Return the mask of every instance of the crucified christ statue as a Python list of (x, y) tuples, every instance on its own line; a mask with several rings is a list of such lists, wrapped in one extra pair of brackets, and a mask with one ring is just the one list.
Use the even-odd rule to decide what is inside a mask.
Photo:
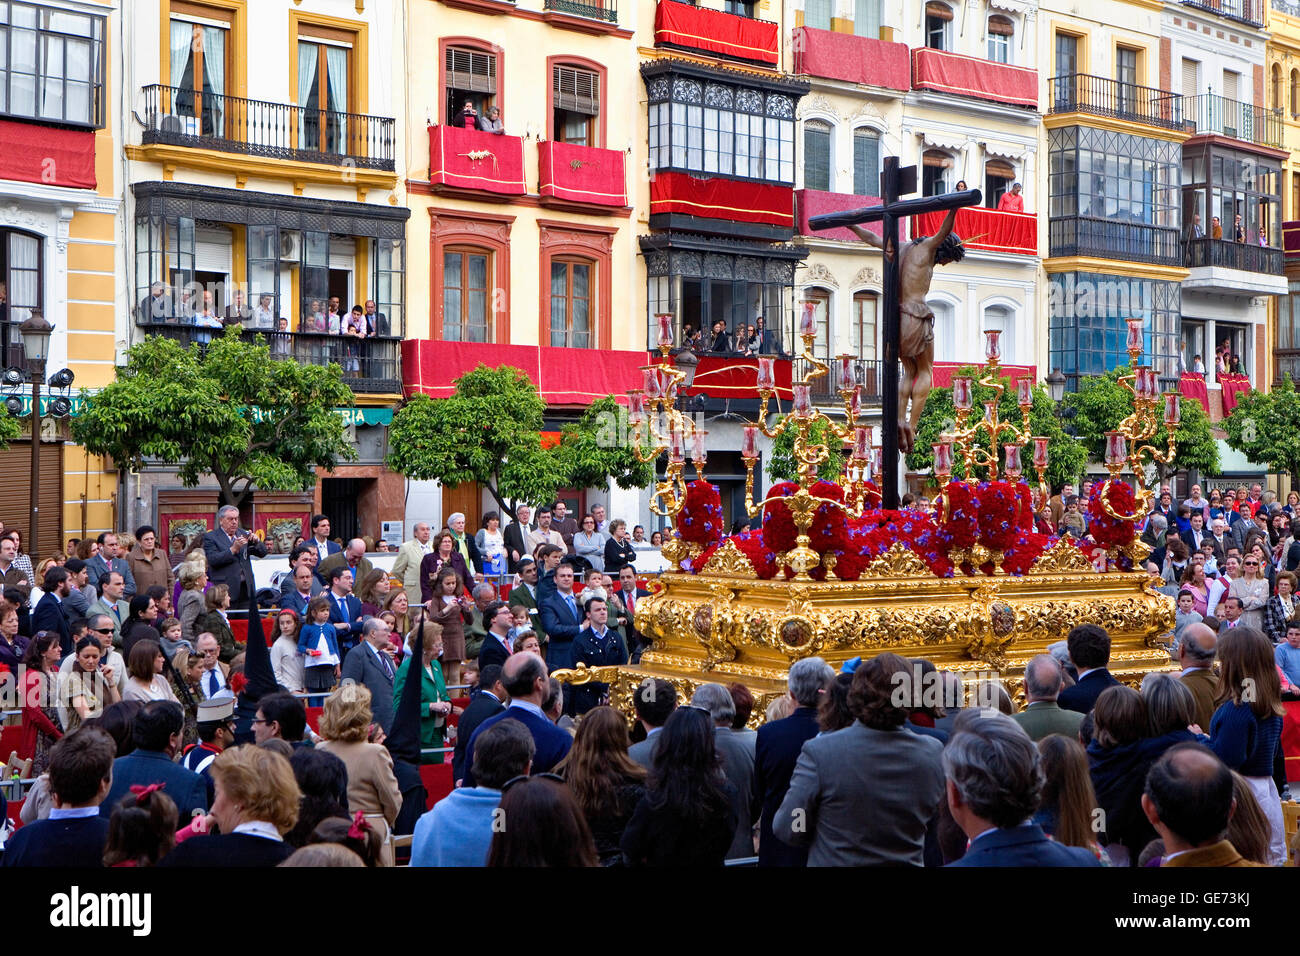
[[(933, 382), (934, 344), (934, 313), (926, 301), (936, 265), (945, 265), (960, 261), (965, 254), (961, 239), (952, 232), (958, 209), (952, 208), (948, 212), (938, 232), (932, 236), (915, 238), (903, 246), (899, 266), (899, 304), (900, 320), (899, 357), (903, 373), (899, 378), (898, 399), (898, 449), (905, 454), (913, 450), (916, 431)], [(886, 248), (881, 237), (856, 224), (850, 224), (849, 228), (870, 245), (883, 250), (886, 261), (893, 262), (894, 248)], [(908, 409), (909, 398), (911, 403), (910, 415)]]

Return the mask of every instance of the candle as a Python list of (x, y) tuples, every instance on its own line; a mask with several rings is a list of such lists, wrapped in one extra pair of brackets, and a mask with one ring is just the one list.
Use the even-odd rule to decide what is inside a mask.
[(662, 347), (669, 347), (673, 346), (674, 336), (673, 323), (674, 315), (671, 313), (662, 313), (657, 315), (658, 325), (658, 344)]
[(1033, 405), (1032, 391), (1033, 381), (1030, 377), (1023, 377), (1017, 380), (1017, 402), (1021, 407)]
[(1049, 438), (1036, 436), (1033, 439), (1034, 443), (1033, 464), (1036, 469), (1044, 469), (1048, 467), (1049, 459)]
[(1129, 318), (1127, 321), (1128, 331), (1126, 349), (1130, 351), (1142, 352), (1143, 348), (1143, 330), (1144, 320), (1140, 318)]
[(1009, 477), (1018, 475), (1022, 472), (1021, 457), (1021, 446), (1014, 444), (1005, 445), (1005, 451), (1006, 471)]
[(879, 476), (883, 471), (883, 453), (880, 446), (874, 446), (873, 450), (871, 468), (872, 473)]
[(793, 412), (798, 417), (811, 417), (812, 411), (810, 385), (796, 382), (793, 386)]
[(985, 331), (986, 340), (985, 351), (985, 357), (990, 362), (997, 362), (1002, 356), (1000, 342), (1001, 331), (991, 329)]
[(628, 420), (630, 425), (641, 425), (645, 420), (645, 405), (643, 392), (635, 391), (629, 392), (629, 403)]
[(1164, 417), (1164, 423), (1169, 426), (1175, 426), (1179, 424), (1181, 415), (1180, 410), (1180, 396), (1178, 392), (1164, 392), (1164, 402), (1165, 406)]
[(741, 450), (741, 458), (748, 460), (758, 459), (757, 440), (758, 426), (753, 424), (744, 426), (743, 436)]
[(983, 403), (984, 405), (984, 421), (991, 425), (997, 423), (998, 409), (998, 403), (995, 401), (987, 401)]
[(1118, 431), (1106, 431), (1105, 463), (1109, 465), (1123, 464), (1127, 457), (1127, 443), (1123, 434)]
[(644, 370), (644, 382), (643, 391), (646, 399), (653, 401), (660, 399), (662, 396), (660, 389), (657, 367), (652, 366)]
[(855, 388), (856, 383), (855, 374), (853, 366), (853, 356), (844, 354), (837, 357), (839, 365), (838, 386), (839, 390), (846, 391), (850, 391)]
[(855, 421), (862, 416), (862, 386), (855, 384), (850, 399), (849, 413), (852, 420)]
[(1136, 368), (1136, 392), (1139, 398), (1152, 399), (1158, 394), (1158, 384), (1154, 370), (1149, 366), (1141, 365)]
[(703, 465), (707, 460), (707, 453), (704, 440), (709, 432), (698, 429), (693, 429), (693, 435), (692, 460), (699, 465)]
[(870, 456), (871, 449), (870, 442), (870, 430), (866, 427), (860, 426), (855, 428), (853, 439), (853, 448), (852, 457), (860, 461), (867, 460)]
[(953, 461), (953, 445), (949, 440), (932, 444), (934, 459), (934, 470), (937, 475), (946, 479), (951, 474)]
[(956, 409), (969, 411), (973, 406), (972, 383), (970, 378), (956, 376), (953, 380), (953, 404)]
[(758, 361), (757, 386), (760, 391), (772, 392), (775, 388), (774, 357), (759, 356)]
[(801, 317), (799, 330), (801, 335), (815, 335), (816, 331), (816, 325), (815, 310), (818, 303), (814, 300), (807, 300), (803, 302), (803, 311)]
[(675, 424), (670, 433), (670, 456), (672, 463), (680, 464), (684, 462), (685, 457), (684, 452), (684, 439), (680, 422)]

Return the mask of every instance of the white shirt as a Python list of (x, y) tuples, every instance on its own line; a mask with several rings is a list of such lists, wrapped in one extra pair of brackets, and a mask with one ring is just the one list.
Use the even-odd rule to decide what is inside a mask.
[(539, 706), (529, 701), (515, 699), (511, 702), (510, 707), (524, 709), (548, 721), (549, 719)]
[[(228, 687), (228, 682), (219, 665), (209, 670), (204, 670), (200, 678), (200, 689), (204, 699), (215, 699), (222, 697), (233, 696)], [(217, 686), (215, 692), (211, 690), (212, 675), (215, 675)]]
[(53, 820), (64, 819), (87, 818), (98, 816), (100, 812), (98, 805), (89, 807), (71, 808), (51, 808), (48, 819)]
[(249, 821), (235, 826), (232, 833), (243, 833), (283, 843), (283, 838), (274, 825), (264, 821)]

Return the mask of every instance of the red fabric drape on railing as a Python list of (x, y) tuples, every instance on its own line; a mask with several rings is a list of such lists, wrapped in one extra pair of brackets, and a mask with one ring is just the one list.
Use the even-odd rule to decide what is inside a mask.
[(78, 188), (94, 189), (97, 185), (95, 171), (95, 132), (88, 130), (73, 130), (32, 123), (0, 120), (0, 179)]
[(1193, 399), (1199, 402), (1203, 409), (1209, 409), (1208, 393), (1204, 377), (1194, 372), (1183, 372), (1180, 377), (1179, 392), (1185, 399)]
[[(980, 207), (966, 207), (958, 210), (954, 231), (968, 248), (1032, 255), (1037, 254), (1037, 217), (1033, 214), (1008, 212)], [(940, 211), (913, 216), (912, 231), (913, 236), (933, 235), (937, 232), (946, 214)]]
[(526, 193), (523, 154), (523, 142), (520, 137), (506, 136), (441, 125), (429, 126), (431, 150), (430, 163), (430, 184), (482, 190), (502, 194), (517, 195)]
[[(758, 182), (745, 182), (713, 178), (698, 178), (682, 172), (658, 172), (651, 181), (650, 215), (673, 213), (709, 218), (793, 228), (793, 188)], [(668, 0), (669, 4), (680, 6), (675, 0)]]
[[(933, 369), (933, 387), (938, 388), (951, 388), (953, 375), (962, 367), (972, 367), (978, 371), (984, 367), (984, 362), (980, 360), (967, 362), (936, 362)], [(1036, 365), (1002, 365), (1000, 368), (1001, 376), (1015, 381), (1025, 375), (1037, 381)]]
[(779, 59), (779, 36), (777, 23), (748, 18), (673, 0), (660, 0), (657, 6), (655, 24), (655, 44), (666, 43), (740, 59), (752, 60), (775, 65)]
[[(755, 400), (759, 397), (757, 389), (757, 359), (752, 357), (699, 354), (692, 385), (680, 389), (684, 395), (691, 396), (702, 393), (712, 398), (747, 399)], [(779, 359), (773, 363), (776, 385), (774, 393), (776, 398), (785, 401), (792, 401), (792, 361)], [(663, 364), (657, 359), (654, 364)]]
[(539, 144), (539, 194), (572, 201), (618, 207), (626, 206), (624, 155), (621, 151), (548, 141)]
[(910, 89), (909, 48), (904, 44), (801, 26), (793, 31), (794, 73), (827, 78), (903, 91)]
[(1231, 413), (1238, 403), (1238, 397), (1247, 393), (1252, 389), (1248, 376), (1244, 375), (1220, 374), (1218, 378), (1222, 393), (1222, 401), (1225, 414)]
[(1037, 107), (1038, 89), (1038, 73), (1033, 69), (1012, 66), (974, 57), (928, 48), (912, 49), (912, 85), (914, 89), (927, 89), (1032, 108)]

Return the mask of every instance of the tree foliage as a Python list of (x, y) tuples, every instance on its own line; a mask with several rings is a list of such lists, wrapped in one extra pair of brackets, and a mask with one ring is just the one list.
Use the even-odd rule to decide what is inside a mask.
[[(797, 430), (788, 426), (774, 441), (767, 472), (772, 482), (796, 481), (798, 476), (797, 465), (794, 456), (794, 440)], [(835, 482), (842, 471), (846, 457), (842, 443), (832, 435), (824, 420), (816, 419), (809, 429), (809, 440), (814, 444), (826, 444), (829, 452), (827, 461), (818, 466), (818, 476)]]
[(1223, 423), (1228, 445), (1254, 462), (1265, 464), (1273, 472), (1286, 472), (1293, 476), (1300, 473), (1300, 396), (1288, 374), (1281, 384), (1267, 394), (1254, 390), (1238, 398), (1238, 404)]
[[(1075, 409), (1074, 426), (1092, 461), (1103, 462), (1105, 451), (1105, 431), (1116, 429), (1122, 420), (1134, 412), (1133, 396), (1117, 380), (1130, 372), (1128, 366), (1121, 366), (1101, 376), (1082, 379), (1079, 391), (1066, 396), (1065, 401), (1068, 407)], [(1181, 420), (1175, 434), (1177, 446), (1173, 463), (1167, 466), (1157, 464), (1157, 476), (1162, 480), (1174, 472), (1194, 469), (1213, 476), (1219, 472), (1218, 449), (1207, 413), (1197, 401), (1183, 401), (1181, 405)], [(1161, 451), (1167, 447), (1168, 433), (1162, 421), (1150, 443)], [(1160, 402), (1155, 411), (1157, 418), (1163, 418), (1163, 406)]]
[[(1056, 407), (1043, 385), (1039, 384), (1033, 390), (1034, 401), (1030, 414), (1031, 435), (1049, 438), (1050, 455), (1046, 478), (1053, 487), (1077, 480), (1087, 461), (1087, 452), (1080, 444), (1064, 432), (1061, 421), (1056, 414)], [(933, 463), (932, 444), (940, 441), (940, 435), (952, 433), (956, 420), (951, 387), (931, 391), (918, 427), (915, 449), (906, 459), (908, 467), (914, 470), (929, 469)], [(994, 399), (995, 389), (979, 385), (979, 370), (966, 366), (953, 374), (972, 377), (973, 410), (968, 420), (968, 427), (983, 415), (983, 403)], [(1000, 378), (1004, 389), (999, 405), (999, 419), (1021, 425), (1022, 417), (1016, 398), (1016, 383), (1006, 376)], [(1032, 477), (1032, 443), (1022, 449), (1022, 464), (1027, 475)], [(965, 467), (960, 454), (954, 449), (953, 476), (965, 479)], [(990, 446), (987, 434), (980, 433), (976, 445), (987, 450)]]
[(84, 411), (72, 421), (72, 435), (93, 454), (110, 455), (120, 464), (140, 467), (146, 459), (177, 467), (184, 486), (195, 487), (206, 473), (217, 479), (223, 502), (240, 506), (253, 490), (301, 491), (315, 487), (317, 468), (331, 469), (340, 461), (357, 457), (345, 438), (344, 423), (334, 408), (353, 404), (354, 395), (342, 381), (339, 365), (302, 365), (290, 360), (273, 360), (267, 345), (242, 342), (237, 329), (230, 329), (203, 350), (160, 336), (150, 336), (129, 350), (127, 364), (117, 370), (116, 381), (92, 395), (83, 389)]
[(596, 487), (613, 478), (622, 488), (639, 487), (651, 482), (651, 466), (639, 464), (626, 440), (626, 419), (611, 396), (590, 405), (578, 423), (565, 426), (558, 445), (543, 449), (541, 438), (545, 405), (524, 371), (504, 365), (492, 370), (483, 364), (455, 380), (455, 394), (443, 400), (416, 394), (395, 415), (390, 429), (388, 467), (414, 480), (437, 480), (446, 486), (476, 481), (486, 487), (503, 512), (514, 517), (513, 502), (547, 503), (564, 487)]

